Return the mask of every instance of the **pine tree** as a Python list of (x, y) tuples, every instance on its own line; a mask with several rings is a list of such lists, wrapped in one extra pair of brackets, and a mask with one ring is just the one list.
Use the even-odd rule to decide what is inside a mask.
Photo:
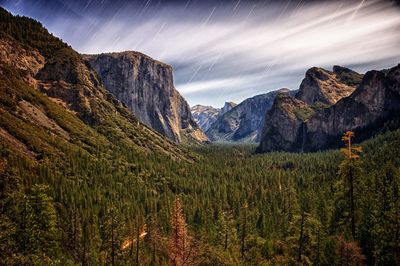
[(26, 199), (25, 206), (23, 213), (24, 214), (21, 234), (20, 236), (22, 241), (25, 241), (25, 250), (30, 254), (45, 258), (57, 257), (59, 252), (59, 236), (57, 215), (52, 198), (47, 195), (48, 186), (44, 185), (34, 185)]
[(23, 204), (23, 196), (21, 182), (20, 178), (15, 173), (14, 169), (10, 169), (6, 170), (7, 163), (0, 158), (0, 261), (6, 265), (16, 265), (18, 260), (18, 250), (20, 246), (17, 240), (18, 236), (18, 225), (21, 221), (21, 208)]
[(182, 208), (182, 204), (180, 198), (176, 197), (174, 202), (174, 206), (171, 217), (171, 224), (172, 230), (168, 246), (169, 264), (174, 266), (193, 265), (196, 258), (197, 253), (196, 248), (191, 237), (189, 236), (185, 219)]
[(241, 240), (240, 238), (241, 244), (241, 248), (240, 253), (241, 251), (241, 257), (244, 258), (245, 250), (245, 244), (247, 233), (248, 228), (247, 227), (247, 222), (248, 217), (247, 216), (248, 209), (248, 205), (246, 202), (243, 206), (242, 210), (243, 210), (242, 214), (241, 225)]
[(149, 236), (148, 238), (151, 250), (151, 258), (150, 265), (154, 266), (160, 264), (160, 259), (159, 257), (163, 254), (161, 254), (165, 248), (163, 239), (160, 232), (159, 226), (154, 217), (153, 219), (151, 219), (148, 231), (149, 232)]
[(346, 194), (348, 199), (348, 203), (350, 207), (350, 220), (351, 234), (354, 241), (356, 238), (356, 221), (355, 214), (356, 210), (355, 201), (355, 179), (357, 175), (359, 168), (359, 161), (360, 157), (358, 153), (362, 152), (362, 148), (359, 146), (352, 146), (352, 139), (354, 136), (354, 132), (348, 131), (342, 136), (342, 141), (346, 143), (346, 148), (342, 148), (341, 151), (345, 156), (345, 160), (341, 163), (339, 173), (343, 178), (343, 182)]

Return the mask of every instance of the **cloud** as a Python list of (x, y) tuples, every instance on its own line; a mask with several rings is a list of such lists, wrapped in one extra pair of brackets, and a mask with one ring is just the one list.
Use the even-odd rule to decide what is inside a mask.
[(329, 68), (336, 64), (355, 67), (355, 70), (363, 72), (370, 69), (390, 67), (400, 62), (400, 21), (399, 8), (388, 1), (364, 1), (290, 1), (286, 2), (274, 1), (266, 3), (259, 1), (224, 1), (192, 1), (188, 4), (170, 1), (162, 5), (155, 1), (144, 4), (116, 1), (122, 5), (108, 6), (97, 10), (93, 5), (88, 9), (79, 6), (78, 2), (68, 7), (80, 16), (60, 15), (46, 17), (44, 23), (54, 33), (69, 43), (81, 53), (97, 53), (113, 51), (137, 50), (172, 65), (175, 70), (175, 83), (178, 90), (193, 104), (197, 103), (218, 106), (229, 100), (240, 101), (251, 96), (284, 87), (297, 88), (306, 70), (314, 65)]
[(179, 88), (180, 92), (187, 95), (199, 93), (200, 92), (211, 91), (228, 89), (227, 93), (231, 93), (234, 91), (230, 88), (237, 88), (243, 86), (247, 86), (251, 80), (255, 80), (255, 77), (240, 77), (236, 78), (218, 79), (201, 81), (189, 82), (182, 84)]

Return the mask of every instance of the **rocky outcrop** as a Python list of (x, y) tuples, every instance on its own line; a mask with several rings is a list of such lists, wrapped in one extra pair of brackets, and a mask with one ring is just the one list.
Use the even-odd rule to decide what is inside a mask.
[(297, 99), (301, 100), (310, 105), (318, 103), (325, 105), (330, 105), (334, 104), (341, 99), (350, 95), (355, 89), (355, 79), (351, 79), (351, 75), (358, 77), (360, 74), (345, 68), (337, 66), (334, 67), (334, 72), (328, 71), (324, 69), (314, 67), (308, 70), (301, 84), (298, 92), (296, 96)]
[(363, 76), (363, 74), (358, 73), (348, 68), (336, 65), (334, 66), (333, 67), (333, 73), (336, 74), (336, 77), (340, 82), (352, 87), (356, 87), (361, 83)]
[(349, 97), (343, 99), (336, 104), (315, 114), (307, 123), (307, 150), (315, 150), (328, 148), (337, 145), (340, 140), (340, 135), (347, 130), (355, 131), (360, 140), (368, 138), (382, 130), (385, 122), (397, 116), (400, 109), (400, 66), (392, 68), (386, 75), (383, 71), (370, 71), (366, 73), (360, 85), (354, 93)]
[(141, 122), (147, 125), (176, 142), (183, 142), (187, 141), (204, 142), (208, 140), (193, 118), (189, 106), (185, 100), (174, 87), (173, 80), (173, 72), (172, 67), (168, 65), (155, 60), (143, 54), (136, 52), (124, 52), (95, 55), (84, 55), (85, 60), (95, 69), (106, 88), (110, 92), (118, 99), (125, 104)]
[[(325, 108), (315, 105), (316, 99), (325, 93), (316, 93), (315, 87), (302, 87), (303, 92), (296, 95), (296, 99), (288, 99), (284, 97), (277, 97), (274, 107), (267, 113), (261, 141), (259, 151), (263, 152), (280, 150), (287, 151), (312, 151), (338, 147), (340, 143), (340, 137), (346, 130), (356, 131), (357, 141), (367, 139), (389, 127), (397, 129), (400, 125), (399, 121), (400, 101), (400, 65), (386, 71), (369, 71), (363, 77), (357, 88), (351, 95), (342, 98), (336, 102)], [(335, 67), (336, 81), (346, 82), (346, 85), (359, 84), (354, 77), (354, 73), (346, 69)], [(306, 115), (302, 117), (292, 115), (297, 107), (301, 107), (301, 113)], [(285, 103), (290, 107), (280, 108)], [(304, 95), (315, 95), (309, 98)], [(347, 90), (344, 85), (342, 89)]]
[(237, 105), (236, 103), (230, 102), (225, 102), (224, 106), (221, 108), (215, 108), (211, 106), (196, 105), (191, 108), (191, 111), (194, 119), (203, 131), (206, 132), (210, 127), (218, 118), (220, 116), (227, 112)]
[(260, 138), (260, 134), (264, 119), (265, 112), (270, 109), (278, 92), (290, 92), (286, 89), (281, 89), (281, 90), (255, 96), (245, 100), (218, 118), (206, 132), (207, 136), (213, 141), (228, 142), (234, 141), (239, 142), (249, 142), (251, 143), (258, 142)]
[(237, 104), (233, 102), (225, 102), (224, 106), (222, 107), (220, 111), (220, 115), (222, 115), (229, 111), (236, 106), (237, 106)]
[(264, 127), (261, 134), (261, 140), (259, 148), (260, 151), (277, 151), (281, 150), (290, 151), (297, 151), (302, 149), (302, 143), (298, 141), (304, 137), (305, 121), (314, 113), (313, 109), (303, 101), (299, 100), (285, 92), (281, 92), (277, 96), (274, 101), (272, 108), (266, 113)]

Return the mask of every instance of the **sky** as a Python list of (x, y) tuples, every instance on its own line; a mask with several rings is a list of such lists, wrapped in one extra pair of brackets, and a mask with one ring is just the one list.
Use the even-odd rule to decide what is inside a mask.
[(395, 1), (384, 0), (336, 1), (288, 0), (251, 1), (241, 0), (157, 0), (130, 1), (126, 0), (0, 0), (0, 4), (14, 14), (29, 16), (39, 20), (48, 30), (68, 43), (80, 53), (91, 54), (132, 50), (141, 52), (173, 66), (175, 87), (188, 101), (190, 105), (200, 104), (221, 107), (226, 100), (238, 103), (247, 98), (281, 88), (298, 89), (307, 69), (316, 66), (331, 70), (333, 65), (346, 66), (362, 73), (374, 69), (388, 68), (400, 64), (400, 5)]

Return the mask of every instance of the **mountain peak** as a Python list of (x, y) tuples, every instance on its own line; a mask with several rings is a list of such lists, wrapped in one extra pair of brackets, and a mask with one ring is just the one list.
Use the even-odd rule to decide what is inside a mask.
[[(266, 114), (263, 132), (259, 150), (264, 152), (277, 150), (292, 151), (312, 151), (334, 147), (339, 144), (341, 134), (348, 130), (356, 132), (360, 140), (368, 138), (384, 130), (385, 126), (391, 124), (396, 129), (400, 98), (400, 66), (394, 67), (387, 71), (370, 71), (363, 75), (361, 82), (355, 81), (362, 75), (349, 69), (336, 66), (333, 72), (326, 71), (318, 68), (314, 68), (309, 70), (295, 98), (284, 94), (278, 95), (271, 110)], [(342, 100), (331, 102), (330, 106), (321, 106), (317, 103), (325, 100), (336, 99), (327, 97), (326, 89), (330, 89), (332, 93), (338, 93)], [(340, 94), (340, 89), (352, 88), (352, 93), (347, 96)], [(354, 81), (359, 84), (356, 88), (346, 85)], [(346, 79), (346, 84), (340, 79)]]
[(333, 67), (333, 71), (336, 75), (337, 79), (341, 82), (349, 86), (356, 87), (361, 83), (363, 76), (363, 75), (352, 70), (348, 68), (336, 65), (334, 66)]
[(237, 106), (237, 104), (233, 102), (225, 102), (224, 106), (221, 109), (221, 113), (223, 114), (229, 111), (236, 106)]
[(295, 97), (310, 105), (320, 103), (328, 105), (332, 105), (341, 99), (350, 95), (355, 90), (355, 86), (357, 83), (356, 78), (359, 74), (343, 68), (336, 67), (335, 69), (337, 73), (326, 70), (322, 68), (314, 67), (306, 71), (305, 77), (301, 83), (299, 91)]

